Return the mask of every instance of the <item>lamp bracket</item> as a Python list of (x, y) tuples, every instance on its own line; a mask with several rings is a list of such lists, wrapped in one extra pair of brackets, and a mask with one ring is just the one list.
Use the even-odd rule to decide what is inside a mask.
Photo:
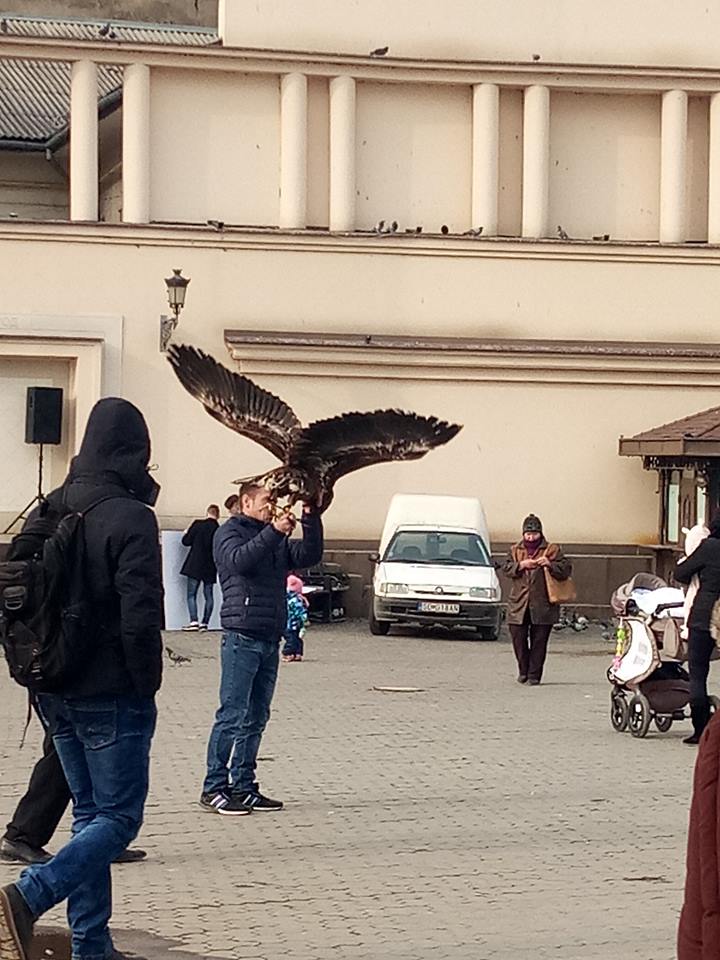
[(159, 346), (162, 353), (166, 352), (174, 331), (177, 326), (178, 320), (177, 316), (173, 316), (161, 315), (160, 320), (160, 337)]

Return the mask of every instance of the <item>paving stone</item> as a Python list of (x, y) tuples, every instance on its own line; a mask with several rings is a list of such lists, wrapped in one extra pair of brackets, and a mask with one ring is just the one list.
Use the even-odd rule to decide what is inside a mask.
[[(672, 960), (683, 878), (685, 834), (694, 752), (681, 744), (687, 723), (640, 741), (613, 732), (608, 719), (609, 687), (604, 674), (613, 652), (597, 631), (553, 634), (545, 684), (535, 689), (517, 685), (508, 638), (495, 644), (439, 635), (371, 637), (362, 623), (313, 628), (307, 636), (308, 659), (299, 664), (283, 664), (272, 719), (262, 746), (259, 776), (266, 791), (287, 801), (285, 811), (232, 820), (207, 813), (198, 806), (207, 737), (217, 702), (219, 634), (171, 635), (172, 648), (193, 658), (190, 664), (166, 667), (145, 824), (137, 842), (149, 851), (147, 861), (114, 869), (114, 926), (118, 946), (154, 958), (218, 958), (318, 960), (580, 960)], [(41, 732), (34, 722), (26, 747), (18, 750), (25, 712), (23, 692), (3, 676), (0, 682), (0, 817), (9, 817), (40, 748)], [(43, 919), (43, 926), (65, 923), (62, 906)], [(0, 882), (10, 882), (18, 870), (0, 864)], [(380, 686), (417, 687), (414, 693), (377, 691)], [(68, 835), (65, 821), (51, 845), (55, 849)]]

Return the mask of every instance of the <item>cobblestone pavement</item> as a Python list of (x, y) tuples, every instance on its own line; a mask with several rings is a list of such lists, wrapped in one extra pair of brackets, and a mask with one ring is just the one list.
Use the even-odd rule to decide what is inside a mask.
[[(682, 888), (686, 824), (694, 751), (680, 743), (688, 723), (640, 741), (612, 731), (608, 718), (609, 688), (604, 675), (612, 651), (596, 632), (554, 635), (544, 684), (536, 689), (516, 685), (510, 645), (436, 636), (369, 637), (364, 623), (312, 628), (308, 636), (308, 658), (303, 664), (283, 664), (274, 713), (263, 744), (260, 776), (267, 793), (286, 799), (286, 811), (231, 820), (204, 812), (197, 805), (207, 735), (216, 701), (219, 635), (169, 635), (168, 642), (193, 662), (167, 668), (154, 751), (152, 786), (141, 841), (149, 855), (145, 863), (114, 868), (117, 945), (153, 957), (223, 957), (262, 960), (426, 960), (671, 960)], [(0, 679), (0, 818), (9, 815), (24, 785), (41, 737), (35, 723), (28, 748), (17, 751), (24, 718), (23, 691)], [(0, 865), (0, 882), (12, 881), (16, 868)], [(418, 692), (381, 692), (382, 687), (418, 687)], [(63, 913), (56, 909), (46, 920), (62, 923)]]

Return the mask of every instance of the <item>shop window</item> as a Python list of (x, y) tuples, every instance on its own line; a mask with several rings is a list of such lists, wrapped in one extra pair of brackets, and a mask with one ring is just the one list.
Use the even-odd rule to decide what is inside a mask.
[(707, 519), (707, 490), (705, 486), (698, 485), (696, 493), (696, 523), (704, 523)]
[(667, 479), (665, 490), (665, 508), (666, 540), (670, 543), (677, 543), (679, 539), (680, 475), (680, 471), (671, 471)]

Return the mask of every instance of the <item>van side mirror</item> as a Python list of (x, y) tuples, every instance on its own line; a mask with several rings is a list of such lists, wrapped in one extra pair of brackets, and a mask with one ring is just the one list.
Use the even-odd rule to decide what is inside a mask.
[(374, 552), (369, 554), (368, 557), (369, 560), (374, 563), (379, 563), (380, 559), (380, 557), (379, 553)]

